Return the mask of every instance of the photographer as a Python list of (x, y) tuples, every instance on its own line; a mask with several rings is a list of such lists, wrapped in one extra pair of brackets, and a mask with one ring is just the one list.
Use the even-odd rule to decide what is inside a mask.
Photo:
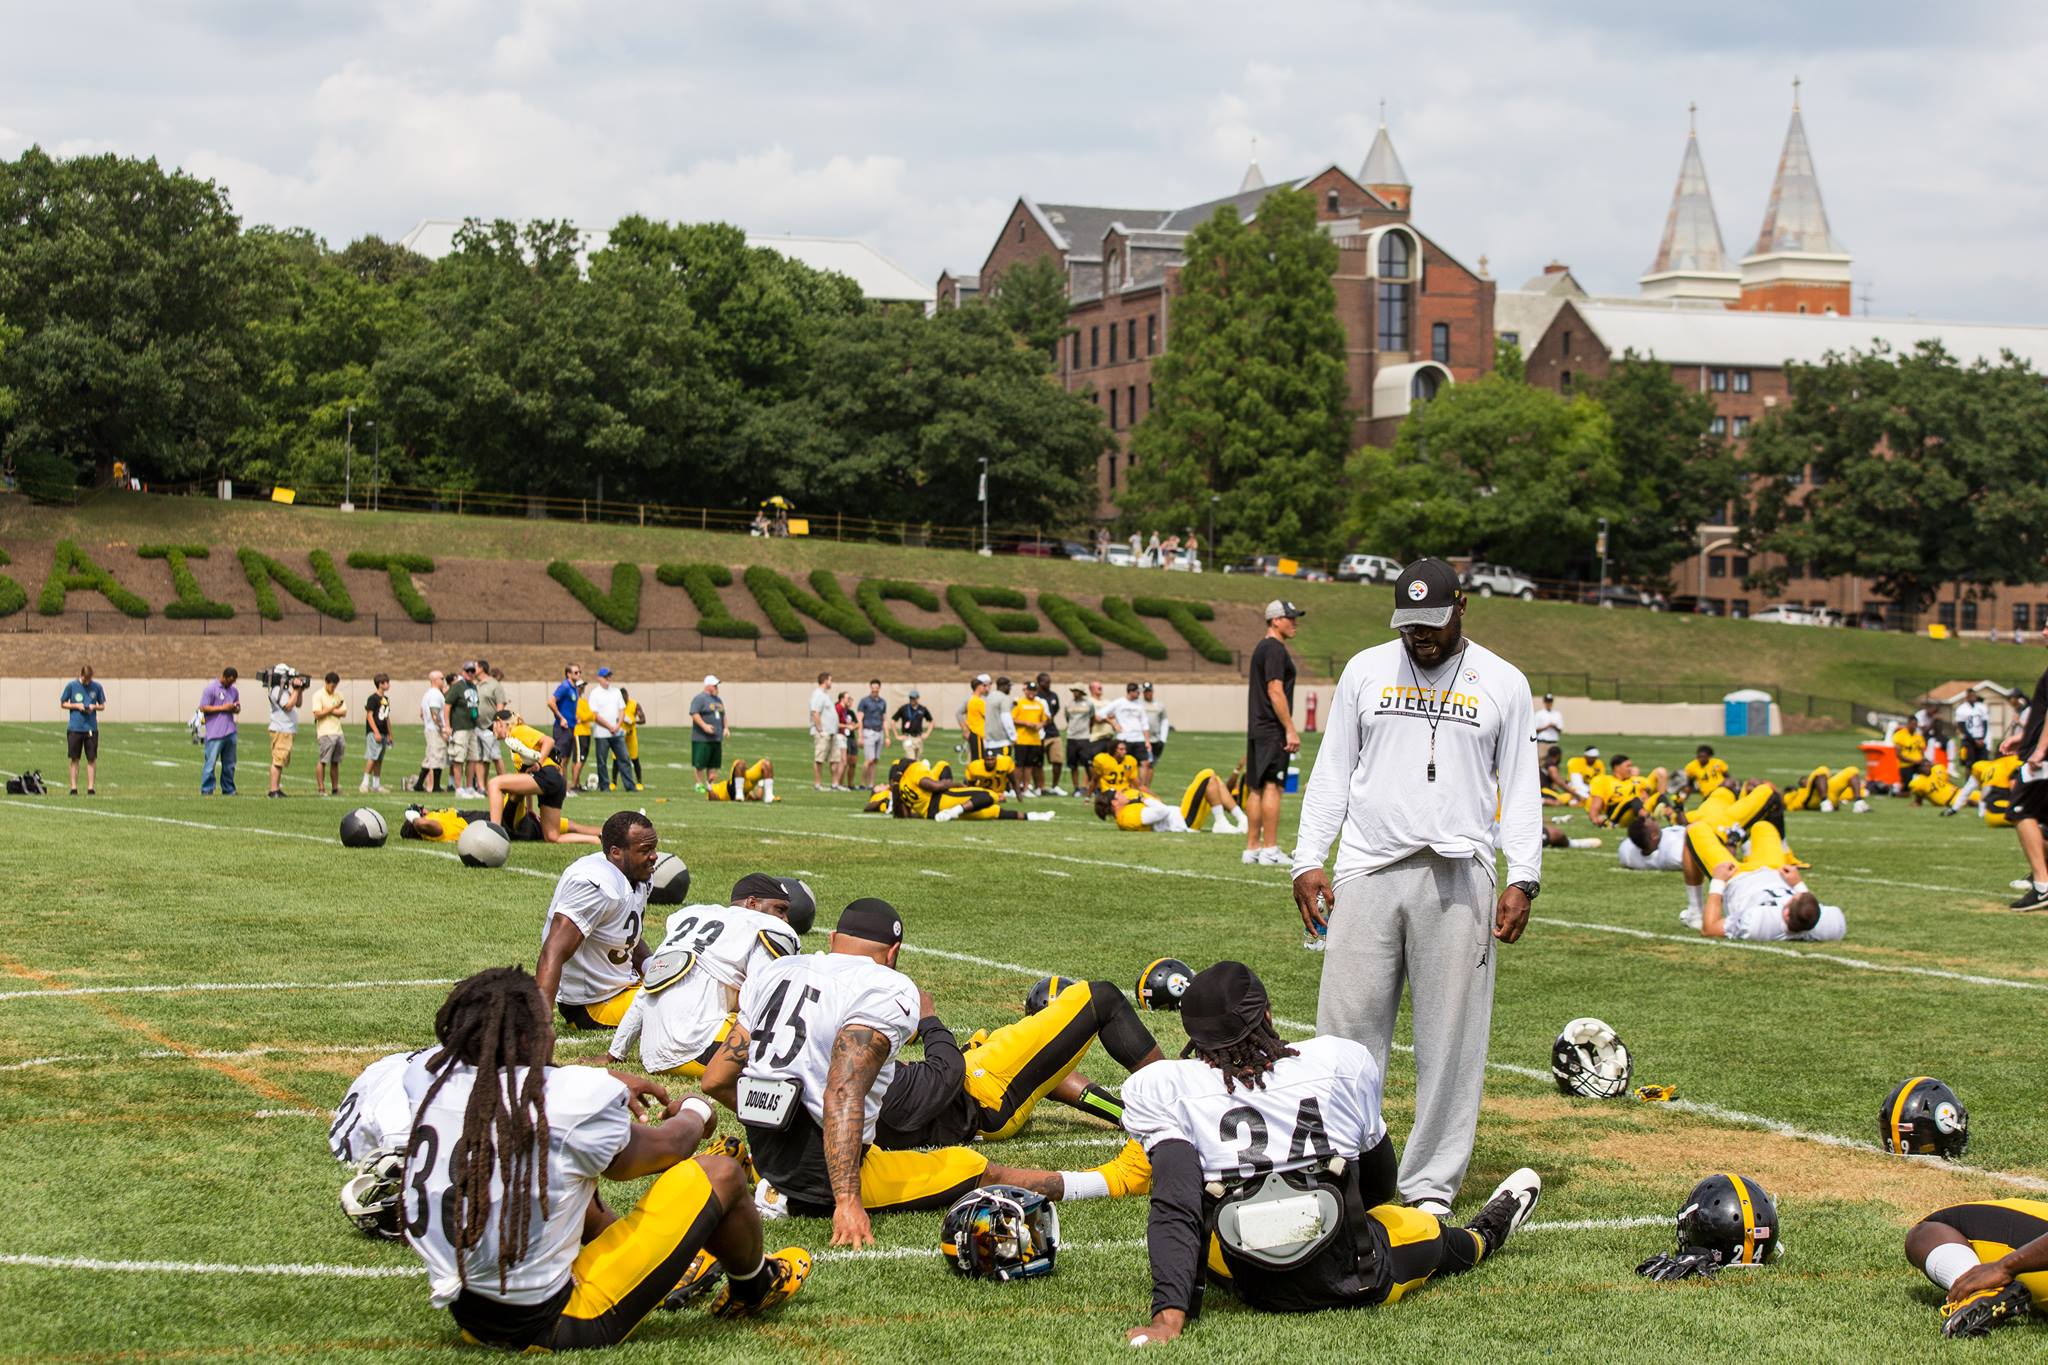
[(283, 798), (282, 777), (290, 762), (298, 724), (297, 710), (303, 702), (309, 679), (287, 664), (280, 664), (260, 676), (267, 687), (270, 708), (269, 729), (271, 756), (269, 798)]

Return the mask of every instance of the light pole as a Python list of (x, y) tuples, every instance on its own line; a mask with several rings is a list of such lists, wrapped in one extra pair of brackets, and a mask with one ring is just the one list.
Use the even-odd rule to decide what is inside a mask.
[(370, 420), (365, 423), (373, 437), (373, 472), (372, 503), (373, 511), (378, 510), (381, 481), (381, 432), (375, 420)]
[(1217, 554), (1215, 522), (1217, 506), (1220, 502), (1220, 495), (1212, 493), (1209, 500), (1208, 535), (1207, 547), (1209, 554), (1213, 556)]
[(345, 432), (345, 483), (344, 498), (339, 510), (346, 511), (353, 511), (352, 498), (352, 443), (355, 408), (351, 406), (346, 409)]
[(988, 525), (988, 457), (979, 457), (980, 473), (978, 488), (978, 499), (981, 504), (982, 520), (982, 554), (992, 554), (989, 538)]
[(1596, 547), (1601, 562), (1599, 604), (1604, 607), (1608, 605), (1605, 596), (1605, 589), (1608, 577), (1608, 520), (1604, 517), (1599, 519), (1599, 528)]

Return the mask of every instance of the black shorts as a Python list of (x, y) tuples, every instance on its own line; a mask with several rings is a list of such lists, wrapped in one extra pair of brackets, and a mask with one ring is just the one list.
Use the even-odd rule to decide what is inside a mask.
[(541, 807), (559, 810), (564, 803), (567, 791), (567, 777), (559, 768), (551, 765), (543, 765), (530, 772), (538, 787), (538, 803)]
[(67, 752), (69, 760), (76, 761), (82, 756), (89, 762), (96, 762), (99, 737), (97, 731), (67, 731)]
[(1148, 761), (1155, 765), (1162, 761), (1166, 747), (1164, 741), (1154, 741), (1149, 746), (1149, 758), (1140, 761)]
[(971, 732), (963, 732), (966, 749), (966, 758), (970, 763), (984, 757), (984, 745), (982, 737)]
[(2048, 778), (2018, 785), (2013, 790), (2010, 818), (2015, 824), (2023, 820), (2048, 821)]
[(1015, 751), (1015, 766), (1020, 769), (1035, 769), (1043, 766), (1044, 762), (1045, 750), (1043, 745), (1024, 745), (1020, 744)]
[(1248, 738), (1246, 778), (1251, 787), (1255, 788), (1268, 784), (1283, 785), (1286, 779), (1289, 757), (1286, 752), (1284, 736), (1253, 733)]
[(1081, 771), (1087, 770), (1096, 751), (1092, 741), (1068, 737), (1064, 743), (1066, 767)]

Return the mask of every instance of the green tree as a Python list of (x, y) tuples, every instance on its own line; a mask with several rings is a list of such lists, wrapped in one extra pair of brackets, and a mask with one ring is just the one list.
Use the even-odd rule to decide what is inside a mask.
[(1610, 516), (1610, 560), (1615, 576), (1645, 587), (1669, 588), (1670, 570), (1696, 548), (1696, 527), (1718, 515), (1741, 491), (1744, 476), (1722, 440), (1709, 434), (1715, 410), (1709, 397), (1678, 385), (1667, 364), (1627, 352), (1606, 377), (1587, 391), (1608, 411), (1621, 475), (1618, 515)]
[[(2037, 580), (2048, 555), (2048, 392), (2039, 373), (2008, 354), (1997, 367), (1981, 361), (1964, 368), (1936, 342), (1928, 341), (1901, 355), (1883, 346), (1787, 368), (1790, 401), (1769, 413), (1751, 434), (1748, 463), (1757, 476), (1744, 541), (1753, 550), (1782, 555), (1821, 576), (1854, 575), (1873, 579), (1879, 592), (1918, 610), (1945, 584), (2025, 583)], [(1756, 583), (1774, 589), (1784, 581), (1784, 569), (1753, 575)]]
[(1050, 257), (1039, 257), (1012, 267), (1001, 274), (993, 304), (1009, 328), (1027, 345), (1044, 352), (1057, 365), (1057, 344), (1074, 330), (1068, 324), (1069, 304), (1065, 274)]
[(1526, 365), (1525, 358), (1518, 343), (1498, 335), (1495, 342), (1494, 371), (1504, 378), (1523, 383), (1526, 378)]
[(66, 483), (121, 459), (147, 478), (183, 478), (215, 473), (246, 413), (258, 350), (252, 331), (238, 224), (224, 193), (212, 183), (160, 168), (157, 163), (105, 155), (58, 161), (34, 146), (0, 169), (0, 312), (23, 331), (22, 341), (0, 356), (0, 385), (12, 389), (17, 405), (1, 446), (25, 476)]
[(1154, 368), (1154, 407), (1132, 437), (1129, 482), (1120, 501), (1127, 529), (1206, 527), (1212, 493), (1221, 499), (1216, 510), (1222, 553), (1280, 552), (1316, 556), (1334, 550), (1343, 500), (1333, 495), (1348, 445), (1344, 343), (1331, 280), (1339, 259), (1336, 247), (1318, 225), (1312, 199), (1301, 192), (1282, 188), (1262, 200), (1255, 223), (1246, 226), (1230, 205), (1190, 233), (1167, 349)]
[(1556, 578), (1584, 562), (1593, 547), (1599, 518), (1620, 516), (1623, 479), (1610, 418), (1598, 402), (1584, 394), (1567, 397), (1491, 372), (1471, 382), (1445, 388), (1406, 418), (1391, 449), (1364, 447), (1351, 460), (1347, 476), (1352, 493), (1347, 529), (1352, 544), (1405, 561), (1423, 555), (1464, 554), (1507, 562), (1527, 573)]

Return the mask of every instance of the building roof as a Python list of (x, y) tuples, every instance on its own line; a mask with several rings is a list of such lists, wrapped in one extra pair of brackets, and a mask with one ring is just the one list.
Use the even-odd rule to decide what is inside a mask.
[(1830, 353), (1866, 352), (1879, 342), (1902, 353), (1927, 340), (1937, 341), (1965, 366), (1979, 360), (1998, 365), (2006, 350), (2048, 374), (2048, 326), (1963, 323), (1737, 310), (1681, 302), (1587, 299), (1570, 302), (1611, 356), (1630, 350), (1668, 362), (1774, 368), (1791, 363), (1819, 363)]
[(1678, 179), (1657, 254), (1646, 274), (1685, 273), (1732, 273), (1711, 196), (1696, 133), (1689, 132)]
[[(747, 236), (748, 246), (767, 249), (818, 270), (841, 274), (852, 280), (868, 300), (933, 303), (935, 292), (879, 252), (857, 240), (814, 236)], [(398, 244), (433, 260), (451, 254), (462, 220), (425, 219), (399, 239)], [(580, 229), (582, 263), (608, 245), (608, 232)]]
[(1366, 158), (1357, 177), (1361, 184), (1412, 187), (1405, 170), (1395, 150), (1383, 117)]
[(1751, 255), (1762, 255), (1780, 252), (1846, 255), (1849, 249), (1832, 235), (1796, 97), (1781, 157), (1760, 232)]
[(1111, 226), (1120, 222), (1132, 229), (1157, 226), (1172, 211), (1163, 209), (1123, 208), (1054, 204), (1038, 204), (1027, 196), (1024, 202), (1059, 249), (1068, 252), (1094, 251)]

